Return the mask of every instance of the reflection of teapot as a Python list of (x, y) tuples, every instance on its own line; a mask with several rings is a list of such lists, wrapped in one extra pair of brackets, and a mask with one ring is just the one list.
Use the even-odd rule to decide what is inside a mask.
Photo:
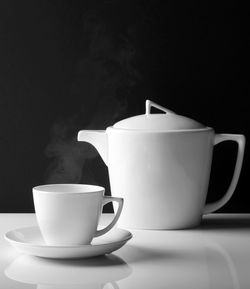
[[(186, 117), (178, 115), (150, 101), (146, 101), (146, 113), (120, 121), (104, 131), (83, 130), (78, 133), (78, 140), (88, 142), (95, 146), (108, 167), (112, 196), (124, 197), (124, 207), (119, 222), (120, 226), (145, 229), (178, 229), (191, 227), (199, 224), (202, 214), (214, 211), (223, 206), (231, 197), (235, 189), (240, 173), (244, 154), (245, 140), (244, 135), (220, 134), (215, 134), (214, 130)], [(217, 202), (205, 205), (210, 173), (213, 149), (213, 145), (228, 140), (236, 141), (238, 145), (238, 153), (233, 177), (227, 193)], [(165, 112), (160, 114), (150, 114), (151, 105)]]
[(116, 282), (129, 276), (133, 270), (120, 258), (111, 254), (112, 255), (89, 259), (69, 260), (59, 260), (45, 259), (22, 255), (16, 259), (6, 268), (5, 273), (10, 279), (24, 283), (33, 284), (37, 284), (37, 288), (42, 289), (64, 289), (68, 288), (75, 289), (86, 288), (90, 289), (113, 288), (119, 288)]
[[(140, 288), (146, 289), (150, 288), (170, 288), (187, 289), (191, 288), (208, 289), (229, 288), (240, 289), (240, 284), (241, 266), (237, 268), (237, 262), (226, 248), (225, 244), (217, 242), (215, 237), (200, 231), (191, 231), (182, 232), (178, 230), (170, 233), (154, 232), (153, 242), (148, 242), (150, 234), (142, 231), (138, 233), (140, 245), (135, 244), (129, 244), (127, 251), (120, 252), (129, 264), (133, 264), (133, 274), (120, 283), (120, 288), (132, 288), (131, 284), (137, 284), (140, 279)], [(249, 284), (244, 279), (242, 284)]]

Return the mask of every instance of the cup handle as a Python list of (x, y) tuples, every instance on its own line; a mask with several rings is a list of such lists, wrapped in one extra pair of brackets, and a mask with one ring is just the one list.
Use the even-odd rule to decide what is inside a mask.
[(234, 141), (238, 143), (238, 149), (236, 162), (234, 171), (232, 179), (228, 189), (224, 196), (222, 198), (215, 202), (206, 204), (203, 213), (206, 214), (211, 213), (217, 210), (226, 204), (232, 196), (234, 192), (239, 179), (240, 174), (242, 166), (244, 153), (245, 145), (245, 136), (243, 135), (229, 134), (216, 134), (214, 140), (214, 145), (224, 141)]
[(104, 196), (103, 205), (105, 205), (110, 202), (118, 202), (118, 209), (114, 218), (110, 224), (106, 227), (100, 230), (97, 230), (95, 236), (96, 237), (100, 236), (106, 233), (110, 230), (111, 230), (118, 220), (120, 216), (123, 206), (123, 199), (121, 198), (114, 197), (110, 197)]

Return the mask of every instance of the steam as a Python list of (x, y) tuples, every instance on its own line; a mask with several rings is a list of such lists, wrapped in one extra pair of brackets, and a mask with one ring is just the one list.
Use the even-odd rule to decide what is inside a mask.
[(75, 67), (75, 78), (72, 83), (72, 88), (69, 97), (69, 101), (74, 101), (74, 98), (82, 99), (80, 107), (76, 108), (76, 113), (66, 119), (57, 120), (53, 125), (51, 131), (51, 139), (45, 150), (45, 155), (52, 160), (45, 174), (45, 183), (64, 183), (62, 182), (74, 183), (84, 182), (84, 179), (91, 179), (90, 175), (95, 175), (86, 169), (86, 162), (96, 157), (97, 153), (93, 147), (86, 143), (79, 143), (76, 139), (78, 130), (83, 129), (104, 129), (115, 122), (125, 113), (127, 106), (127, 99), (130, 95), (131, 88), (133, 87), (139, 75), (132, 65), (132, 61), (135, 56), (135, 50), (132, 44), (125, 35), (118, 35), (114, 34), (97, 14), (89, 13), (82, 16), (82, 30), (80, 42), (80, 52)]

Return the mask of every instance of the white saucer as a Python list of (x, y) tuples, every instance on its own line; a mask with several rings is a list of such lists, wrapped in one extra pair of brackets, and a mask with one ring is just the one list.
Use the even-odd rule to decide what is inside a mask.
[(40, 257), (51, 258), (67, 259), (80, 258), (88, 258), (111, 253), (112, 252), (122, 247), (128, 240), (132, 238), (132, 234), (127, 230), (115, 228), (110, 231), (104, 235), (93, 239), (92, 244), (88, 245), (60, 246), (52, 246), (46, 245), (40, 232), (40, 228), (36, 226), (34, 227), (27, 227), (14, 230), (10, 231), (5, 234), (5, 239), (19, 251), (26, 254)]

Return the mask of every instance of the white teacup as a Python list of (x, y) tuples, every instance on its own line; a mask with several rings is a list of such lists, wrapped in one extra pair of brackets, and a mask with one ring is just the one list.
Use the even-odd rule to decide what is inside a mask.
[[(102, 187), (93, 185), (77, 184), (51, 184), (49, 185), (42, 185), (33, 188), (33, 197), (37, 221), (46, 244), (51, 245), (61, 245), (59, 246), (90, 244), (93, 238), (103, 235), (111, 229), (116, 223), (120, 216), (123, 205), (123, 198), (108, 197), (104, 196), (105, 189)], [(113, 201), (118, 202), (118, 209), (113, 220), (108, 226), (101, 230), (97, 230), (100, 215), (101, 215), (103, 205)]]

